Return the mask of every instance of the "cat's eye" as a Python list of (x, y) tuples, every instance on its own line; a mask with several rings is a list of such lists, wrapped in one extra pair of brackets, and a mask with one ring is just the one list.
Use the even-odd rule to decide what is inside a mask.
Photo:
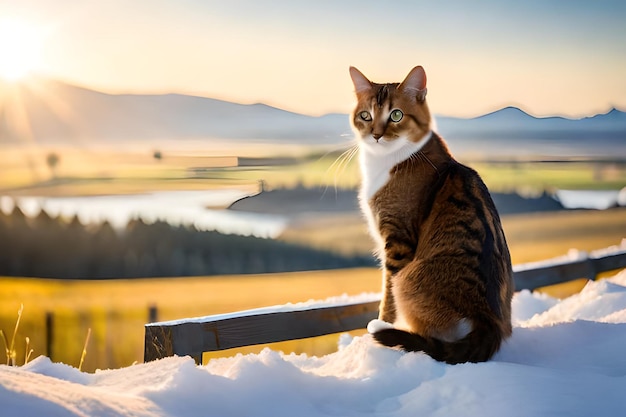
[(359, 113), (359, 116), (362, 120), (367, 121), (371, 121), (372, 119), (372, 118), (369, 112), (365, 111), (363, 111)]
[(398, 122), (403, 119), (403, 112), (397, 108), (390, 113), (390, 120), (397, 123)]

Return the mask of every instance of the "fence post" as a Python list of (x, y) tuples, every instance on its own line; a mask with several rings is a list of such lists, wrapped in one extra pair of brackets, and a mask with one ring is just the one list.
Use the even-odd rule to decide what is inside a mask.
[(153, 323), (158, 321), (158, 309), (156, 305), (153, 304), (149, 306), (148, 315), (148, 323)]
[(53, 354), (54, 328), (53, 323), (54, 325), (54, 318), (52, 312), (46, 312), (45, 319), (45, 329), (46, 329), (45, 333), (46, 347), (46, 354), (49, 359), (52, 360)]

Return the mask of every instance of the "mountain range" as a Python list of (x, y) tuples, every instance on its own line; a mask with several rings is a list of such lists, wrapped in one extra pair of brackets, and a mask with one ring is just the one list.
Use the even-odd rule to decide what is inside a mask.
[[(334, 145), (347, 144), (353, 137), (347, 114), (332, 114), (316, 117), (286, 111), (263, 104), (241, 104), (210, 98), (177, 94), (146, 95), (134, 94), (108, 94), (52, 80), (38, 80), (38, 83), (26, 83), (10, 88), (0, 83), (0, 92), (4, 97), (0, 102), (0, 143), (23, 141), (24, 129), (17, 129), (12, 121), (16, 104), (21, 108), (22, 120), (28, 120), (28, 135), (38, 143), (53, 143), (79, 139), (104, 143), (119, 144), (131, 141), (163, 140), (252, 141), (314, 145)], [(526, 152), (543, 154), (602, 155), (626, 157), (626, 113), (615, 108), (607, 113), (579, 119), (556, 117), (536, 118), (515, 107), (507, 107), (476, 118), (436, 117), (438, 130), (447, 140), (455, 152), (495, 153)]]

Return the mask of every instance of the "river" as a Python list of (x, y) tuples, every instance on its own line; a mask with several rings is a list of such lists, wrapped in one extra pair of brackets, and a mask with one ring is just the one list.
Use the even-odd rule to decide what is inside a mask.
[(148, 223), (160, 220), (173, 225), (195, 226), (199, 230), (215, 230), (228, 234), (251, 235), (266, 238), (273, 238), (280, 234), (286, 225), (287, 219), (283, 216), (208, 208), (209, 207), (224, 207), (241, 198), (248, 196), (249, 192), (237, 189), (222, 189), (218, 190), (186, 191), (162, 191), (138, 194), (68, 197), (44, 197), (38, 196), (0, 197), (0, 210), (9, 214), (16, 204), (28, 216), (36, 216), (42, 210), (54, 217), (59, 215), (69, 218), (77, 216), (83, 224), (98, 223), (108, 221), (115, 229), (124, 229), (130, 220), (139, 218)]

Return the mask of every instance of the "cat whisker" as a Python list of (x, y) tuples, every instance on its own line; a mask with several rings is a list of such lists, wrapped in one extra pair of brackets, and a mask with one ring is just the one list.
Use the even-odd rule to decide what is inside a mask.
[[(317, 159), (318, 162), (327, 157), (331, 154), (341, 151), (347, 152), (349, 149), (358, 144), (356, 138), (352, 138), (349, 142), (345, 143), (338, 143), (329, 148), (318, 158)], [(346, 150), (346, 145), (348, 145), (348, 147)]]
[(340, 169), (348, 158), (350, 158), (350, 154), (353, 152), (354, 146), (353, 146), (344, 151), (327, 169), (325, 174), (330, 174), (328, 173), (332, 171), (335, 173)]
[(425, 162), (429, 164), (435, 171), (438, 175), (440, 173), (439, 172), (437, 168), (431, 160), (420, 150), (420, 151), (416, 152), (409, 157), (408, 160), (411, 164), (416, 164), (424, 171), (423, 174), (426, 174), (425, 169), (426, 169), (425, 165), (420, 162)]
[(340, 168), (338, 173), (336, 174), (335, 179), (335, 187), (337, 186), (338, 178), (342, 177), (346, 169), (353, 159), (357, 154), (359, 149), (358, 146), (354, 146), (347, 155), (343, 159), (342, 163), (339, 168)]
[(337, 163), (334, 168), (335, 168), (335, 175), (339, 174), (340, 175), (343, 171), (344, 170), (347, 163), (351, 160), (353, 153), (353, 149), (351, 148), (343, 154), (342, 155), (337, 161)]
[(433, 168), (438, 175), (439, 173), (439, 171), (435, 164), (420, 150), (418, 153), (422, 159), (424, 161), (429, 163)]
[[(343, 174), (350, 163), (358, 151), (358, 143), (356, 143), (343, 152), (327, 169), (324, 176), (330, 175), (330, 173), (333, 173), (333, 185), (336, 193), (338, 188), (339, 179)], [(327, 181), (326, 186), (323, 196), (328, 188), (328, 183)]]

